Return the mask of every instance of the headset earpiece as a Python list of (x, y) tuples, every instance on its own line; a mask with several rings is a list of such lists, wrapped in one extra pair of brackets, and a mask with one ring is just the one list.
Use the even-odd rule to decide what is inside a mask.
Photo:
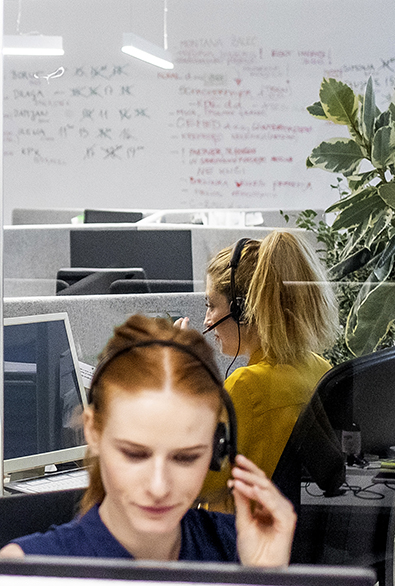
[(231, 313), (233, 319), (238, 323), (243, 323), (244, 319), (245, 301), (246, 300), (242, 297), (235, 297), (235, 298), (231, 300), (229, 308), (230, 313)]
[(215, 431), (213, 442), (213, 449), (212, 458), (210, 464), (210, 470), (215, 471), (220, 471), (223, 461), (228, 454), (229, 450), (229, 443), (227, 437), (227, 432), (225, 423), (219, 422)]
[(232, 252), (231, 258), (229, 262), (229, 266), (231, 270), (230, 279), (230, 294), (231, 292), (230, 311), (232, 317), (238, 324), (242, 323), (245, 307), (245, 298), (236, 295), (236, 288), (235, 275), (241, 256), (242, 251), (245, 246), (250, 240), (249, 238), (243, 238), (237, 241)]

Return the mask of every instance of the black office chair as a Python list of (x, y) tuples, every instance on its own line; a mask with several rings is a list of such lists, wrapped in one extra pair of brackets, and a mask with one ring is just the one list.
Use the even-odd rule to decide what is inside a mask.
[(326, 374), (318, 384), (312, 398), (299, 417), (273, 474), (272, 480), (289, 500), (293, 503), (295, 510), (299, 513), (301, 497), (301, 483), (306, 474), (328, 495), (335, 495), (345, 480), (345, 463), (340, 442), (328, 418), (323, 405), (320, 394), (327, 380)]
[(7, 544), (10, 540), (36, 532), (44, 532), (48, 530), (51, 525), (57, 525), (68, 522), (78, 513), (78, 505), (84, 491), (83, 489), (73, 489), (46, 493), (32, 494), (26, 494), (6, 496), (0, 498), (0, 548)]
[(292, 563), (348, 564), (371, 565), (376, 569), (381, 584), (392, 584), (392, 571), (390, 577), (388, 569), (391, 564), (386, 549), (386, 543), (393, 543), (395, 527), (395, 522), (391, 522), (392, 514), (391, 508), (384, 510), (376, 506), (368, 510), (369, 500), (356, 500), (355, 507), (338, 506), (332, 501), (321, 502), (309, 507), (300, 506), (300, 489), (304, 466), (310, 477), (329, 496), (338, 493), (344, 477), (344, 460), (346, 456), (341, 449), (342, 431), (351, 429), (353, 424), (359, 425), (361, 436), (361, 453), (357, 454), (360, 465), (369, 453), (383, 458), (389, 456), (389, 447), (395, 445), (395, 346), (350, 360), (333, 368), (324, 375), (318, 383), (311, 401), (299, 417), (274, 473), (273, 480), (293, 502), (300, 513), (293, 548)]
[(111, 287), (114, 281), (121, 279), (126, 281), (133, 280), (137, 280), (144, 283), (146, 279), (146, 274), (144, 269), (140, 267), (120, 268), (87, 268), (73, 267), (60, 269), (57, 273), (56, 290), (56, 295), (95, 295), (112, 294)]
[(390, 446), (395, 445), (395, 391), (393, 387), (395, 380), (395, 346), (347, 361), (331, 369), (319, 380), (310, 403), (300, 415), (274, 473), (273, 479), (298, 508), (300, 503), (299, 490), (300, 485), (290, 473), (291, 467), (301, 475), (304, 466), (318, 486), (330, 494), (334, 493), (341, 484), (342, 474), (341, 460), (345, 461), (341, 446), (342, 430), (350, 430), (355, 423), (361, 430), (361, 456), (371, 453), (382, 458), (388, 457)]

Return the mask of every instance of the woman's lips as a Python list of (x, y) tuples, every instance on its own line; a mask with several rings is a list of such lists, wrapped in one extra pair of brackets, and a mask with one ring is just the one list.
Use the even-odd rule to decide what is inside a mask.
[(172, 505), (173, 506), (140, 506), (140, 509), (149, 514), (156, 515), (162, 515), (167, 513), (171, 511), (176, 507)]

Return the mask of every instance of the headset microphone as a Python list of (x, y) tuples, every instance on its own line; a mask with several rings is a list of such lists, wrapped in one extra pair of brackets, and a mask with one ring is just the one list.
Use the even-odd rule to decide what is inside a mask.
[(205, 329), (202, 333), (204, 335), (216, 328), (219, 325), (231, 317), (232, 317), (233, 313), (229, 313), (213, 324)]
[[(222, 318), (204, 330), (202, 333), (204, 335), (211, 331), (226, 320), (232, 317), (239, 327), (242, 322), (245, 308), (245, 298), (236, 296), (236, 292), (235, 273), (239, 263), (242, 251), (246, 245), (251, 241), (249, 238), (243, 238), (237, 241), (233, 249), (229, 263), (230, 273), (230, 294), (231, 298), (230, 303), (230, 312)], [(240, 330), (239, 332), (239, 342), (240, 340)]]

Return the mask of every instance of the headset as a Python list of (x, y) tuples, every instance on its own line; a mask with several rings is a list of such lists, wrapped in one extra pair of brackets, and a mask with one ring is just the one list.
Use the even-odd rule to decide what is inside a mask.
[(92, 379), (88, 399), (89, 404), (95, 406), (95, 395), (94, 391), (103, 372), (110, 362), (122, 355), (137, 348), (142, 348), (156, 345), (174, 348), (190, 355), (198, 361), (203, 366), (219, 389), (221, 399), (226, 409), (228, 421), (228, 426), (223, 422), (218, 423), (214, 434), (212, 458), (210, 464), (210, 470), (216, 471), (220, 471), (224, 460), (227, 456), (232, 467), (235, 462), (235, 458), (237, 454), (237, 419), (233, 403), (231, 398), (223, 386), (222, 382), (214, 370), (204, 361), (200, 357), (190, 346), (171, 340), (154, 339), (146, 341), (136, 342), (131, 341), (127, 345), (106, 354), (100, 361), (96, 367)]
[(240, 261), (242, 251), (245, 246), (251, 240), (248, 238), (239, 239), (234, 246), (228, 266), (231, 270), (230, 275), (230, 295), (231, 297), (229, 309), (229, 313), (204, 330), (202, 333), (204, 335), (216, 328), (219, 325), (231, 317), (239, 325), (242, 323), (245, 306), (245, 301), (244, 297), (237, 297), (236, 293), (235, 274)]

